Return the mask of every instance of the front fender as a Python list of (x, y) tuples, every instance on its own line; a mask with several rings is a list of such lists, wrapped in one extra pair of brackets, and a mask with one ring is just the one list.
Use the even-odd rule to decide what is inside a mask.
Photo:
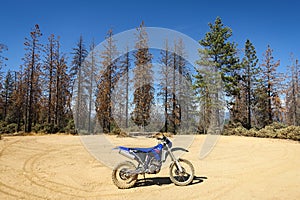
[(172, 148), (171, 151), (173, 152), (177, 151), (181, 151), (190, 152), (188, 150), (180, 147), (174, 147), (176, 148)]
[[(180, 151), (189, 152), (188, 150), (180, 147), (174, 147), (176, 148), (172, 148), (171, 151), (172, 153), (176, 151)], [(166, 151), (162, 157), (163, 163), (168, 157), (169, 155), (170, 157), (170, 152)]]

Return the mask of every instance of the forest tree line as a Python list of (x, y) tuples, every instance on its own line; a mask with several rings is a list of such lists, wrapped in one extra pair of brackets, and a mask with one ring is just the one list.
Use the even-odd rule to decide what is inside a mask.
[[(25, 52), (22, 65), (18, 71), (2, 70), (6, 67), (3, 52), (9, 50), (4, 43), (0, 45), (1, 86), (0, 107), (0, 133), (29, 132), (44, 132), (51, 133), (64, 132), (73, 133), (80, 129), (84, 118), (89, 127), (85, 128), (88, 133), (95, 132), (96, 120), (104, 133), (112, 132), (119, 128), (113, 115), (112, 94), (119, 94), (119, 99), (113, 101), (120, 104), (118, 112), (124, 127), (128, 127), (131, 123), (144, 128), (148, 126), (151, 107), (154, 103), (154, 99), (158, 98), (163, 102), (164, 124), (160, 131), (176, 133), (182, 124), (184, 117), (191, 118), (193, 114), (200, 116), (197, 126), (197, 133), (206, 133), (214, 110), (209, 82), (206, 78), (216, 73), (221, 76), (226, 103), (226, 107), (230, 116), (227, 123), (226, 128), (235, 128), (239, 126), (247, 130), (259, 130), (274, 123), (279, 123), (285, 126), (300, 126), (300, 87), (299, 79), (300, 69), (298, 61), (294, 55), (290, 55), (290, 64), (283, 73), (278, 70), (280, 63), (279, 59), (273, 57), (273, 49), (267, 45), (263, 58), (259, 60), (253, 43), (248, 39), (240, 49), (232, 39), (232, 30), (223, 24), (221, 18), (217, 17), (213, 23), (209, 23), (209, 30), (199, 42), (202, 47), (199, 51), (199, 59), (194, 69), (190, 69), (184, 57), (185, 49), (181, 40), (176, 41), (175, 46), (169, 46), (166, 39), (165, 49), (160, 52), (159, 61), (162, 78), (158, 88), (153, 86), (153, 74), (152, 61), (154, 56), (148, 46), (147, 33), (143, 22), (137, 29), (135, 51), (127, 53), (115, 59), (118, 49), (117, 42), (113, 40), (113, 31), (109, 30), (106, 37), (105, 51), (101, 52), (102, 62), (97, 65), (104, 66), (100, 73), (94, 73), (92, 55), (95, 45), (92, 41), (89, 49), (81, 36), (70, 54), (72, 59), (68, 65), (66, 53), (61, 52), (61, 39), (53, 34), (49, 36), (46, 44), (41, 44), (40, 40), (43, 36), (38, 25), (34, 27), (24, 42)], [(190, 93), (185, 93), (186, 89), (182, 88), (181, 77), (189, 81), (193, 89)], [(82, 96), (80, 91), (87, 83), (96, 88), (96, 95), (90, 90)], [(133, 102), (129, 102), (129, 89), (130, 81), (134, 88)], [(89, 53), (89, 70), (84, 69), (84, 62)], [(182, 105), (177, 100), (180, 95), (188, 104)], [(119, 91), (115, 84), (121, 80), (123, 88)], [(95, 100), (95, 107), (83, 99)], [(128, 71), (133, 71), (133, 82), (128, 75)], [(195, 114), (195, 104), (200, 105), (200, 110)], [(93, 78), (97, 81), (97, 86), (93, 86)], [(191, 92), (195, 98), (189, 100)], [(72, 106), (72, 98), (77, 100)], [(156, 98), (154, 90), (159, 91)], [(90, 115), (95, 111), (96, 117)], [(88, 112), (77, 112), (82, 109)], [(133, 109), (128, 109), (132, 103)]]

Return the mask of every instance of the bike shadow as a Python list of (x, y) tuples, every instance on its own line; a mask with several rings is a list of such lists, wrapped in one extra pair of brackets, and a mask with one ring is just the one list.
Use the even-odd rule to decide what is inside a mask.
[[(151, 178), (139, 179), (136, 183), (134, 187), (143, 187), (156, 185), (161, 186), (166, 185), (173, 184), (169, 177), (153, 177), (155, 178)], [(187, 186), (203, 183), (202, 182), (207, 179), (207, 177), (202, 177), (194, 176), (194, 177), (193, 181)]]

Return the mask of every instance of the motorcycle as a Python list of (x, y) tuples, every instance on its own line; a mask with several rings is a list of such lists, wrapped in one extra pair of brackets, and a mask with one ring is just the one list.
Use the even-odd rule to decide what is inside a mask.
[(194, 177), (194, 168), (191, 162), (187, 160), (179, 158), (177, 159), (173, 153), (174, 151), (181, 150), (188, 152), (188, 150), (181, 148), (172, 148), (172, 143), (163, 133), (162, 137), (156, 137), (159, 142), (156, 146), (149, 148), (130, 148), (122, 146), (116, 147), (120, 154), (132, 160), (137, 161), (137, 167), (133, 162), (129, 161), (121, 162), (113, 169), (112, 176), (113, 183), (120, 189), (127, 189), (133, 187), (137, 181), (139, 175), (151, 174), (156, 174), (160, 172), (162, 165), (166, 160), (169, 155), (172, 161), (169, 167), (169, 171), (170, 179), (175, 185), (181, 186), (185, 186), (189, 184), (193, 181)]

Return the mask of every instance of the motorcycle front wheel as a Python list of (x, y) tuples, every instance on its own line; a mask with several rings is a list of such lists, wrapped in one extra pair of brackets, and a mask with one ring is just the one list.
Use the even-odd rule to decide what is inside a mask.
[(182, 169), (182, 173), (174, 161), (170, 166), (170, 178), (172, 182), (176, 185), (181, 186), (185, 186), (189, 184), (193, 181), (194, 177), (194, 168), (191, 162), (187, 160), (183, 159), (178, 159), (178, 161)]
[(113, 169), (112, 176), (113, 183), (120, 189), (127, 189), (132, 187), (136, 183), (138, 175), (136, 174), (130, 174), (130, 171), (132, 171), (136, 169), (135, 165), (131, 162), (127, 161), (120, 163)]

